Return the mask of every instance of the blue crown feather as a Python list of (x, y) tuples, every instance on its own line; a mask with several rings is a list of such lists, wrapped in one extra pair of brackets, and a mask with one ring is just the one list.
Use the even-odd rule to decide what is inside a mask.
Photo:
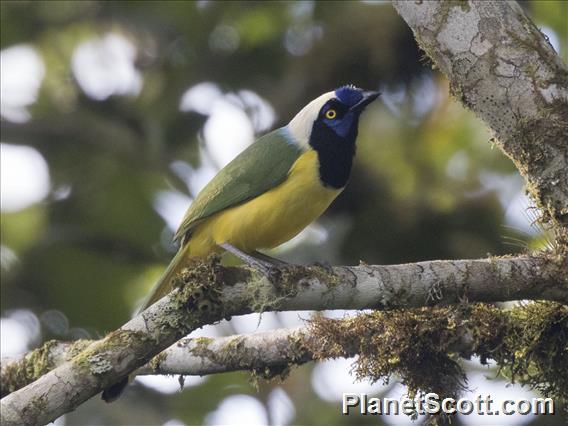
[(344, 104), (348, 106), (352, 106), (359, 102), (363, 97), (362, 93), (362, 89), (360, 89), (353, 85), (345, 85), (335, 90), (335, 93), (338, 99)]

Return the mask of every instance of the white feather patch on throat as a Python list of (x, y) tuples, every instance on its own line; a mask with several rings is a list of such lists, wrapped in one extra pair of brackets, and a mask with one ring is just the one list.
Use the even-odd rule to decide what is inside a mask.
[(316, 120), (321, 109), (326, 102), (336, 96), (334, 91), (326, 93), (315, 99), (308, 104), (290, 121), (287, 127), (291, 137), (295, 143), (303, 149), (307, 149), (309, 146), (309, 142), (314, 122)]

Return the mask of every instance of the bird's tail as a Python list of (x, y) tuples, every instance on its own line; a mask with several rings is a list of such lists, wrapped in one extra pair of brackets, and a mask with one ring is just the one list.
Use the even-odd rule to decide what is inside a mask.
[[(188, 266), (191, 262), (189, 255), (189, 244), (185, 244), (176, 254), (151, 291), (142, 304), (138, 312), (139, 313), (147, 308), (170, 292), (173, 287), (173, 281), (176, 275), (184, 268)], [(102, 393), (102, 399), (106, 402), (111, 402), (117, 399), (122, 393), (128, 384), (134, 379), (134, 374), (131, 375), (112, 385), (105, 389)]]
[(189, 244), (186, 244), (180, 248), (168, 266), (145, 299), (138, 312), (139, 313), (146, 309), (160, 299), (169, 293), (173, 288), (173, 281), (176, 275), (184, 268), (188, 266), (192, 263), (189, 253)]

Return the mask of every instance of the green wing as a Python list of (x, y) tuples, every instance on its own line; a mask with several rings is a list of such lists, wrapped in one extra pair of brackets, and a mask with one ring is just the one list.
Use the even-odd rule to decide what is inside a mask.
[(202, 220), (224, 209), (237, 205), (255, 197), (271, 189), (285, 180), (291, 167), (301, 153), (300, 148), (290, 141), (286, 129), (280, 128), (259, 138), (224, 167), (203, 189), (194, 200), (186, 213), (178, 230), (175, 235), (174, 240), (182, 239)]

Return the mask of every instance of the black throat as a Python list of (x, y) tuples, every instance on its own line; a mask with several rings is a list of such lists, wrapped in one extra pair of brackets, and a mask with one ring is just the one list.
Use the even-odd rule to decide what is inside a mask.
[(339, 135), (319, 119), (314, 122), (310, 138), (310, 145), (318, 153), (320, 179), (324, 186), (339, 189), (344, 187), (347, 183), (349, 178), (356, 147), (355, 143), (357, 135), (357, 122), (352, 126), (345, 137)]

